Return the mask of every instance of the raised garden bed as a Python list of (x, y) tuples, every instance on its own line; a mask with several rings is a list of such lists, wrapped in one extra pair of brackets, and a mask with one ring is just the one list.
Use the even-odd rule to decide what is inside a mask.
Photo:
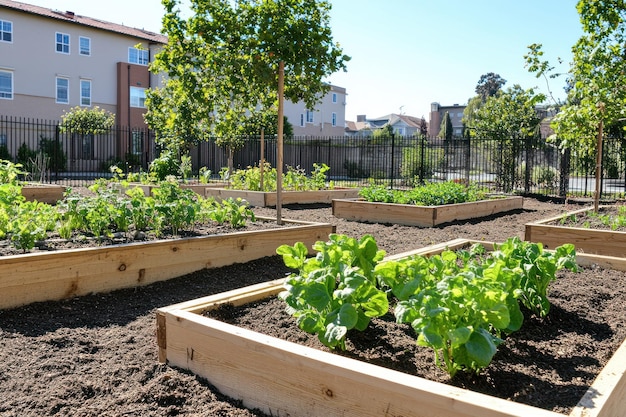
[(274, 255), (277, 247), (288, 242), (303, 241), (310, 249), (314, 242), (328, 237), (335, 229), (331, 224), (284, 220), (287, 226), (282, 228), (252, 231), (242, 231), (219, 235), (204, 236), (89, 248), (6, 256), (0, 257), (0, 309), (11, 308), (39, 301), (56, 300), (93, 293), (111, 291), (116, 289), (140, 286), (176, 277), (205, 268), (210, 268), (239, 263)]
[(483, 217), (494, 214), (523, 208), (523, 198), (518, 196), (498, 198), (473, 202), (433, 206), (421, 206), (404, 204), (369, 202), (362, 199), (335, 199), (332, 203), (332, 215), (348, 220), (375, 223), (387, 223), (411, 226), (430, 227), (459, 220)]
[(54, 204), (58, 201), (64, 198), (65, 187), (61, 185), (37, 183), (30, 183), (21, 185), (21, 192), (27, 201), (37, 201), (49, 204)]
[[(335, 189), (323, 190), (299, 191), (283, 191), (281, 194), (283, 205), (296, 204), (313, 204), (322, 203), (329, 204), (336, 199), (354, 198), (358, 197), (359, 190), (356, 188), (333, 188)], [(205, 188), (205, 197), (213, 197), (217, 199), (238, 198), (246, 200), (250, 205), (260, 207), (272, 207), (277, 205), (277, 192), (249, 191), (215, 187)]]
[[(535, 222), (529, 223), (525, 225), (525, 240), (532, 242), (541, 242), (545, 248), (552, 249), (567, 242), (575, 245), (577, 252), (619, 257), (626, 257), (626, 232), (620, 231), (606, 230), (567, 226), (559, 224), (562, 219), (572, 216), (582, 215), (594, 209), (591, 207), (573, 211), (557, 216)], [(605, 207), (600, 207), (601, 211)]]
[[(206, 378), (224, 394), (242, 401), (246, 407), (260, 409), (269, 415), (328, 416), (379, 416), (383, 415), (406, 416), (483, 416), (496, 417), (513, 416), (556, 417), (565, 415), (462, 389), (278, 339), (205, 317), (203, 313), (224, 304), (241, 305), (275, 295), (282, 290), (282, 279), (162, 308), (157, 313), (157, 331), (160, 360), (185, 369)], [(626, 405), (626, 341), (618, 349), (569, 416), (622, 416)], [(584, 254), (577, 257), (580, 265), (598, 265), (619, 270), (626, 270), (626, 259)], [(459, 249), (475, 242), (462, 239), (393, 256), (397, 258), (415, 254), (434, 254), (446, 249)]]

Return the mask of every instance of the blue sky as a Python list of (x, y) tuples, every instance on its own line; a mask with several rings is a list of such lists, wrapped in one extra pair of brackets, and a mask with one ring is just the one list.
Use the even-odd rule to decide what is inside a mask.
[[(526, 71), (523, 57), (531, 43), (541, 43), (547, 59), (561, 72), (567, 71), (571, 56), (571, 48), (583, 33), (575, 6), (578, 0), (383, 0), (332, 0), (331, 21), (334, 39), (352, 59), (347, 65), (349, 72), (334, 74), (326, 81), (347, 89), (346, 120), (355, 120), (359, 114), (375, 117), (401, 112), (412, 116), (428, 118), (431, 102), (438, 102), (443, 105), (464, 104), (475, 95), (475, 87), (481, 75), (494, 71), (506, 80), (505, 88), (517, 84), (547, 93), (545, 82)], [(159, 32), (163, 10), (160, 0), (112, 0), (96, 1), (74, 0), (21, 0), (27, 3), (64, 11), (69, 10), (82, 15)], [(564, 98), (564, 77), (550, 81), (550, 88), (557, 98)], [(563, 59), (564, 63), (558, 66), (557, 58)]]

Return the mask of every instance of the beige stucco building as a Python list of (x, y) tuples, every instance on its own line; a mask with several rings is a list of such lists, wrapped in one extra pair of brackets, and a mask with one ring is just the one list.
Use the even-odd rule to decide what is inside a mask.
[(52, 120), (58, 120), (63, 113), (76, 106), (92, 107), (97, 106), (116, 114), (116, 124), (127, 126), (146, 126), (143, 121), (145, 89), (159, 85), (159, 77), (149, 72), (147, 66), (157, 51), (168, 39), (163, 35), (78, 15), (70, 11), (59, 11), (8, 0), (0, 0), (0, 115)]
[(344, 136), (346, 123), (345, 118), (346, 96), (346, 89), (338, 86), (330, 85), (330, 89), (315, 109), (307, 109), (304, 102), (293, 103), (286, 100), (284, 107), (284, 113), (288, 120), (292, 125), (295, 136), (333, 137), (338, 136)]

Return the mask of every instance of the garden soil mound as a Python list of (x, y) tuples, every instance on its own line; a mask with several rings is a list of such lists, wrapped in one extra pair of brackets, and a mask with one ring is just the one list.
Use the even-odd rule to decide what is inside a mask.
[[(86, 296), (58, 302), (39, 303), (0, 312), (0, 416), (222, 416), (264, 416), (261, 412), (246, 409), (239, 401), (221, 395), (209, 382), (189, 373), (157, 362), (158, 351), (155, 334), (155, 316), (157, 308), (200, 297), (285, 276), (288, 272), (278, 256), (252, 262), (203, 271), (145, 287)], [(549, 321), (562, 323), (562, 330), (553, 327), (553, 332), (569, 332), (572, 338), (553, 353), (536, 354), (541, 347), (523, 343), (501, 347), (498, 356), (506, 362), (508, 357), (520, 357), (522, 348), (545, 361), (526, 366), (529, 380), (526, 393), (502, 392), (505, 398), (519, 399), (536, 398), (546, 393), (550, 396), (537, 402), (555, 410), (560, 410), (554, 398), (557, 389), (566, 407), (572, 406), (621, 340), (619, 330), (624, 327), (624, 317), (604, 315), (611, 311), (624, 312), (623, 274), (610, 271), (591, 270), (589, 279), (605, 280), (594, 291), (577, 279), (563, 279), (552, 293), (560, 299)], [(486, 218), (427, 228), (350, 222), (333, 217), (329, 206), (291, 206), (282, 208), (282, 218), (333, 223), (339, 233), (358, 238), (366, 234), (373, 235), (380, 247), (390, 255), (458, 238), (467, 238), (498, 242), (514, 236), (523, 237), (525, 223), (555, 216), (572, 208), (525, 198), (524, 209)], [(493, 386), (497, 374), (512, 374), (521, 379), (521, 370), (498, 364), (476, 378), (454, 378), (453, 385), (473, 386), (480, 391)], [(588, 294), (588, 304), (568, 305), (568, 294)], [(531, 334), (534, 343), (552, 339), (538, 330)], [(275, 216), (277, 212), (270, 208), (255, 208), (256, 215)], [(561, 363), (580, 372), (575, 374), (556, 367)], [(591, 334), (581, 330), (588, 323), (591, 327)], [(408, 332), (404, 332), (404, 338), (414, 337)]]

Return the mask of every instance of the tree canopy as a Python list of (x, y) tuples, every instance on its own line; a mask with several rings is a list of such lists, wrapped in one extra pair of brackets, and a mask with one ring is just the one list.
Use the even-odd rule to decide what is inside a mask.
[(516, 137), (529, 137), (535, 134), (540, 120), (534, 107), (545, 99), (545, 95), (536, 93), (533, 89), (524, 90), (517, 84), (487, 99), (484, 105), (473, 112), (474, 116), (469, 127), (473, 129), (474, 134), (486, 138), (491, 138), (501, 140)]
[(492, 73), (494, 72), (490, 72), (482, 75), (479, 80), (475, 89), (475, 91), (481, 98), (484, 103), (488, 98), (493, 96), (497, 94), (501, 89), (507, 81), (498, 74)]
[(328, 88), (322, 79), (337, 71), (346, 69), (345, 64), (349, 59), (333, 41), (329, 21), (330, 2), (318, 0), (191, 0), (192, 16), (185, 20), (180, 16), (179, 0), (161, 0), (166, 11), (163, 21), (163, 31), (168, 37), (168, 44), (157, 54), (151, 67), (152, 71), (166, 74), (163, 88), (148, 91), (146, 120), (158, 133), (161, 143), (181, 147), (191, 142), (217, 137), (218, 144), (234, 149), (241, 145), (239, 136), (250, 128), (243, 120), (256, 117), (266, 119), (265, 113), (276, 113), (278, 80), (277, 71), (280, 61), (285, 65), (285, 98), (294, 102), (304, 101), (308, 108), (314, 108)]
[[(572, 48), (573, 58), (568, 76), (568, 99), (553, 120), (551, 125), (561, 146), (572, 148), (581, 155), (590, 155), (596, 152), (596, 138), (601, 124), (610, 127), (619, 124), (626, 116), (626, 74), (624, 70), (626, 15), (626, 3), (622, 0), (579, 0), (576, 6), (584, 33)], [(528, 69), (538, 76), (558, 76), (552, 72), (554, 68), (546, 61), (542, 61), (542, 44), (534, 44), (529, 47), (530, 51), (527, 57)]]

